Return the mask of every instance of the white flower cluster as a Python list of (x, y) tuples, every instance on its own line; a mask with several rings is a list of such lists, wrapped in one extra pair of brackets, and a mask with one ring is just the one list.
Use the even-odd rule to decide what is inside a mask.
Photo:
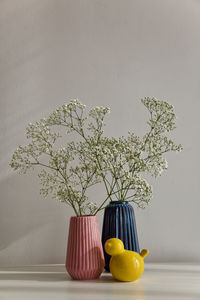
[[(24, 173), (36, 166), (40, 167), (39, 177), (41, 182), (41, 194), (46, 197), (49, 193), (55, 198), (70, 205), (74, 210), (76, 215), (91, 214), (96, 214), (104, 205), (108, 199), (122, 201), (131, 201), (143, 208), (147, 202), (148, 203), (152, 196), (152, 188), (144, 178), (142, 178), (142, 174), (149, 173), (154, 176), (160, 175), (168, 166), (163, 154), (170, 151), (182, 151), (182, 145), (177, 145), (165, 135), (175, 128), (175, 115), (173, 106), (163, 101), (159, 101), (154, 98), (146, 98), (141, 100), (150, 112), (150, 119), (148, 122), (150, 129), (148, 133), (141, 139), (133, 133), (129, 132), (127, 137), (113, 138), (103, 136), (104, 119), (110, 111), (108, 107), (95, 107), (90, 110), (88, 116), (85, 116), (85, 106), (77, 100), (73, 100), (68, 103), (63, 105), (51, 113), (47, 119), (42, 119), (34, 124), (28, 124), (26, 135), (30, 142), (27, 146), (20, 146), (14, 153), (10, 164), (13, 169), (18, 171)], [(86, 192), (91, 186), (101, 182), (103, 181), (107, 194), (106, 198), (98, 208), (95, 203), (89, 202)], [(66, 134), (71, 132), (76, 133), (80, 136), (82, 140), (78, 141), (67, 142), (65, 146), (60, 148), (56, 147), (56, 141), (62, 136), (58, 133), (53, 131), (60, 126), (66, 128)]]
[[(74, 131), (84, 136), (83, 127), (87, 117), (83, 117), (85, 106), (77, 100), (73, 100), (66, 104), (60, 107), (51, 113), (48, 118), (42, 119), (34, 124), (29, 124), (26, 131), (26, 138), (32, 141), (26, 146), (20, 146), (14, 153), (10, 164), (13, 169), (17, 170), (21, 173), (25, 173), (36, 166), (40, 167), (39, 177), (41, 182), (41, 193), (44, 197), (50, 194), (55, 198), (70, 205), (75, 211), (76, 215), (89, 214), (94, 214), (98, 208), (95, 203), (89, 202), (86, 193), (87, 189), (95, 184), (101, 182), (101, 178), (98, 174), (96, 165), (89, 157), (90, 149), (91, 145), (86, 140), (77, 142), (68, 142), (64, 147), (56, 148), (55, 144), (61, 135), (53, 130), (63, 125), (66, 129), (66, 133)], [(109, 110), (106, 108), (100, 108), (98, 107), (91, 110), (90, 117), (92, 121), (95, 111), (97, 117), (94, 121), (94, 128), (100, 128), (104, 117)]]

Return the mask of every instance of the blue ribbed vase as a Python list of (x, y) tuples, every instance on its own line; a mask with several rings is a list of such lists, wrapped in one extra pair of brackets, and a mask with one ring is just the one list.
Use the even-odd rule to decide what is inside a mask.
[[(134, 251), (140, 253), (139, 245), (136, 226), (135, 216), (134, 211), (132, 206), (127, 202), (112, 201), (105, 209), (103, 222), (102, 239), (103, 249), (104, 249), (104, 245), (107, 239), (112, 238), (118, 238), (123, 241), (125, 249)], [(109, 266), (110, 256), (104, 251), (105, 261), (105, 269), (109, 272)]]

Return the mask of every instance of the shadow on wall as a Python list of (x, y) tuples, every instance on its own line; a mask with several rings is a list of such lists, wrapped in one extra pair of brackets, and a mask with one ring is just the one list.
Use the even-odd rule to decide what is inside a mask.
[[(56, 226), (55, 222), (60, 223), (60, 216), (63, 215), (63, 220), (66, 222), (68, 211), (62, 208), (64, 204), (62, 204), (51, 199), (44, 199), (39, 193), (39, 184), (37, 176), (34, 174), (21, 176), (16, 173), (13, 175), (5, 179), (1, 180), (0, 185), (1, 194), (0, 213), (0, 250), (3, 250), (18, 240), (42, 228), (51, 223)], [(50, 239), (55, 241), (54, 237), (57, 233), (56, 229), (49, 232)], [(66, 226), (62, 231), (66, 232)]]

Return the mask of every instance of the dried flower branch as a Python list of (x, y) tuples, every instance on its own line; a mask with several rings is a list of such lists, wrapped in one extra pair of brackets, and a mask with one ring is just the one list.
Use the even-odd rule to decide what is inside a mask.
[[(150, 112), (150, 119), (148, 122), (150, 129), (148, 133), (141, 139), (132, 133), (128, 134), (127, 138), (123, 137), (117, 139), (103, 136), (104, 119), (109, 112), (109, 108), (105, 107), (96, 107), (90, 110), (88, 116), (85, 116), (85, 106), (77, 100), (73, 100), (53, 111), (47, 119), (42, 119), (34, 124), (29, 124), (26, 133), (27, 138), (31, 142), (26, 146), (19, 146), (14, 153), (10, 164), (13, 169), (17, 170), (21, 173), (25, 173), (36, 166), (40, 167), (39, 177), (41, 182), (41, 194), (46, 197), (49, 193), (55, 198), (70, 205), (73, 209), (76, 215), (91, 214), (95, 214), (104, 207), (104, 205), (108, 199), (113, 200), (113, 196), (119, 201), (131, 201), (135, 203), (140, 207), (144, 207), (145, 203), (148, 203), (152, 195), (152, 188), (141, 175), (147, 172), (156, 177), (161, 174), (163, 170), (167, 169), (167, 163), (162, 154), (171, 151), (181, 151), (182, 145), (175, 145), (173, 141), (167, 138), (166, 133), (175, 128), (175, 115), (173, 106), (165, 102), (156, 100), (155, 98), (146, 98), (141, 100)], [(103, 181), (106, 189), (107, 197), (98, 208), (95, 203), (88, 202), (88, 198), (86, 191), (92, 186), (100, 182)], [(67, 135), (71, 133), (77, 133), (82, 140), (75, 142), (74, 141), (65, 143), (65, 147), (57, 147), (56, 144), (61, 135), (53, 130), (63, 126)]]

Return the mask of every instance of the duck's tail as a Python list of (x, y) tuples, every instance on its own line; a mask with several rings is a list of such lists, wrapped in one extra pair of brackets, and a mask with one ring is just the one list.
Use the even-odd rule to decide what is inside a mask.
[(149, 251), (150, 250), (144, 249), (143, 249), (140, 254), (141, 255), (143, 259), (148, 255)]

